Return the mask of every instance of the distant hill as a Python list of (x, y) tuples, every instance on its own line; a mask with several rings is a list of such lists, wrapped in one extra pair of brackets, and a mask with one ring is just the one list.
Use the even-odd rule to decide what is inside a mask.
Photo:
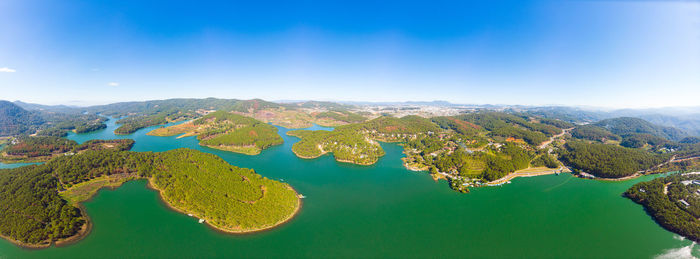
[(301, 102), (291, 103), (289, 104), (295, 105), (299, 107), (306, 108), (323, 108), (333, 110), (345, 110), (354, 107), (353, 105), (342, 104), (334, 102), (320, 101), (305, 101)]
[(650, 134), (650, 135), (674, 141), (678, 141), (689, 136), (689, 134), (676, 128), (657, 125), (642, 119), (630, 117), (619, 117), (621, 118), (606, 119), (593, 124), (595, 125), (604, 128), (617, 135), (642, 134)]
[(37, 126), (45, 122), (38, 114), (28, 111), (9, 101), (0, 101), (0, 136), (8, 136), (20, 134), (30, 134), (35, 132)]
[(694, 136), (700, 136), (700, 107), (672, 108), (644, 109), (626, 109), (606, 111), (573, 107), (553, 106), (549, 107), (532, 107), (524, 109), (527, 113), (548, 118), (557, 119), (576, 123), (589, 122), (593, 122), (620, 117), (631, 117), (640, 118), (655, 124), (680, 129)]
[(82, 109), (79, 107), (63, 105), (44, 105), (40, 104), (28, 103), (20, 101), (14, 101), (13, 103), (18, 106), (26, 110), (31, 111), (47, 111), (60, 112), (69, 113), (74, 112), (78, 112)]
[(643, 115), (637, 116), (651, 122), (660, 125), (671, 126), (685, 131), (694, 136), (700, 136), (700, 114), (696, 114), (677, 116), (673, 116), (658, 114), (652, 114), (648, 115)]
[(455, 104), (445, 101), (435, 100), (437, 101), (417, 101), (395, 102), (373, 102), (351, 101), (339, 101), (339, 103), (362, 106), (363, 105), (373, 106), (377, 105), (384, 106), (404, 106), (408, 105), (413, 106), (434, 106), (443, 107), (458, 106), (462, 106), (459, 104)]

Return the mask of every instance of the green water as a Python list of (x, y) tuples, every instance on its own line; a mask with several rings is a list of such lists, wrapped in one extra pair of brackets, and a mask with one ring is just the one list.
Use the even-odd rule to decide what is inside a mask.
[[(102, 190), (90, 201), (84, 204), (94, 224), (92, 232), (83, 240), (70, 246), (40, 250), (30, 250), (19, 248), (4, 240), (0, 240), (0, 258), (76, 258), (185, 257), (207, 258), (294, 257), (430, 257), (451, 258), (458, 257), (481, 258), (649, 258), (691, 246), (691, 241), (683, 240), (658, 226), (640, 207), (620, 195), (632, 184), (650, 178), (614, 183), (578, 179), (568, 175), (519, 178), (504, 186), (475, 189), (469, 194), (460, 194), (450, 190), (444, 181), (435, 182), (425, 173), (406, 171), (401, 164), (401, 147), (394, 144), (382, 144), (388, 154), (371, 167), (336, 163), (330, 155), (313, 160), (298, 159), (291, 153), (291, 145), (298, 139), (284, 135), (287, 129), (279, 128), (286, 143), (266, 150), (256, 157), (215, 150), (198, 146), (195, 138), (156, 137), (146, 136), (147, 129), (120, 138), (136, 139), (135, 151), (161, 151), (183, 147), (188, 147), (216, 154), (235, 165), (252, 168), (262, 175), (274, 179), (283, 179), (307, 197), (299, 214), (289, 223), (266, 232), (244, 235), (223, 234), (197, 223), (195, 219), (168, 209), (162, 204), (156, 192), (146, 188), (145, 181), (132, 181), (115, 190)], [(115, 126), (112, 119), (108, 129), (92, 133), (68, 136), (79, 142), (95, 138), (116, 138), (111, 132)]]

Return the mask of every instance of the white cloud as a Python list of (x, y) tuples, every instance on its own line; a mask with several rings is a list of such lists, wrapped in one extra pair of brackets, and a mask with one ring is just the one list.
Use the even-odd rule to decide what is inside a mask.
[(119, 83), (115, 82), (111, 82), (107, 84), (110, 86), (114, 86), (113, 87), (119, 86)]
[(6, 67), (2, 67), (1, 69), (0, 67), (0, 72), (12, 73), (17, 72), (15, 71), (17, 70)]

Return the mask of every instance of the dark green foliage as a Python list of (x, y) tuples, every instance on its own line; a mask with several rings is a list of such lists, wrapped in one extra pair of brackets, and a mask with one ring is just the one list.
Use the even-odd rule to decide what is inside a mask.
[(126, 151), (131, 149), (134, 145), (135, 141), (131, 139), (122, 139), (104, 140), (100, 140), (94, 139), (96, 140), (91, 140), (87, 141), (80, 145), (75, 148), (76, 151), (89, 150), (102, 150), (107, 149), (121, 151)]
[(302, 139), (293, 145), (292, 149), (298, 156), (306, 158), (314, 158), (319, 156), (326, 152), (332, 152), (335, 158), (340, 161), (349, 162), (359, 164), (372, 164), (385, 154), (383, 149), (378, 144), (367, 141), (365, 136), (356, 131), (342, 130), (337, 129), (333, 131), (320, 131), (298, 130), (288, 132), (288, 135), (299, 137)]
[(447, 130), (452, 130), (459, 134), (467, 136), (471, 136), (475, 135), (480, 131), (481, 127), (470, 122), (458, 119), (454, 117), (447, 117), (444, 116), (440, 117), (436, 117), (432, 118), (432, 121), (437, 124), (441, 128)]
[(620, 145), (625, 147), (634, 148), (641, 148), (648, 144), (654, 147), (660, 146), (668, 143), (669, 141), (663, 138), (655, 136), (650, 134), (642, 133), (634, 133), (636, 134), (631, 134), (623, 136)]
[(107, 128), (106, 127), (106, 124), (89, 124), (85, 125), (82, 125), (75, 128), (75, 132), (78, 133), (85, 133), (94, 131)]
[(691, 138), (687, 138), (682, 141), (675, 143), (667, 143), (665, 146), (668, 148), (674, 149), (676, 152), (673, 153), (677, 159), (680, 159), (700, 156), (700, 142), (696, 142)]
[(151, 181), (154, 186), (162, 191), (163, 197), (167, 202), (176, 207), (205, 219), (212, 225), (232, 231), (256, 230), (272, 226), (291, 216), (299, 204), (294, 190), (287, 184), (271, 180), (255, 173), (252, 169), (240, 168), (230, 165), (217, 156), (188, 149), (179, 149), (157, 154), (159, 170), (155, 172)]
[(527, 168), (530, 162), (533, 157), (532, 153), (512, 143), (507, 143), (501, 147), (495, 155), (489, 155), (485, 156), (486, 166), (482, 174), (482, 178), (488, 181), (492, 181), (503, 177), (510, 173), (518, 170)]
[(700, 138), (698, 137), (687, 137), (679, 141), (679, 143), (684, 144), (696, 144), (700, 143)]
[(30, 134), (35, 132), (37, 126), (43, 124), (44, 120), (36, 113), (27, 111), (12, 103), (7, 101), (0, 101), (0, 136), (9, 136), (21, 134)]
[(246, 100), (238, 101), (234, 104), (227, 110), (241, 112), (245, 113), (250, 112), (254, 112), (265, 109), (272, 108), (278, 108), (282, 106), (278, 104), (266, 101), (259, 99), (254, 99), (250, 100)]
[[(676, 174), (667, 177), (654, 179), (654, 180), (635, 184), (625, 192), (625, 196), (639, 204), (643, 205), (648, 214), (652, 216), (657, 223), (663, 227), (669, 230), (696, 242), (700, 242), (700, 220), (697, 219), (700, 215), (700, 198), (694, 193), (698, 190), (698, 186), (693, 184), (686, 185), (681, 183), (681, 181), (700, 180), (698, 176)], [(690, 206), (683, 205), (679, 200), (685, 200)], [(664, 185), (667, 185), (668, 194), (664, 194)]]
[(316, 131), (300, 130), (288, 132), (288, 135), (300, 137), (302, 140), (294, 144), (292, 150), (299, 156), (309, 158), (317, 157), (327, 152), (332, 152), (335, 158), (340, 161), (362, 164), (372, 164), (385, 154), (382, 148), (371, 139), (376, 139), (384, 141), (400, 141), (412, 138), (419, 135), (425, 135), (432, 134), (438, 131), (439, 127), (427, 119), (417, 116), (406, 116), (401, 118), (389, 117), (384, 116), (365, 122), (340, 126), (331, 132), (325, 131)]
[(102, 119), (98, 119), (95, 121), (91, 121), (87, 122), (81, 121), (65, 121), (61, 122), (55, 126), (47, 128), (37, 132), (37, 135), (42, 136), (48, 136), (63, 137), (67, 136), (69, 130), (72, 130), (76, 133), (85, 133), (94, 131), (106, 128), (106, 124), (104, 124)]
[(48, 156), (57, 153), (62, 153), (70, 151), (78, 144), (74, 141), (58, 137), (46, 136), (38, 136), (34, 137), (26, 136), (21, 136), (16, 139), (14, 144), (10, 144), (4, 147), (3, 151), (12, 156), (20, 156), (29, 158), (43, 156)]
[(47, 122), (46, 127), (68, 131), (73, 130), (77, 133), (84, 133), (106, 128), (105, 122), (107, 118), (98, 115), (92, 114), (70, 113), (45, 112), (41, 114)]
[(363, 123), (359, 123), (341, 126), (336, 128), (336, 130), (345, 131), (364, 131), (381, 134), (414, 134), (431, 132), (435, 132), (439, 131), (439, 127), (428, 119), (418, 116), (411, 115), (400, 118), (386, 116), (380, 117)]
[(625, 135), (638, 133), (647, 134), (666, 139), (676, 141), (688, 136), (688, 134), (678, 129), (671, 127), (666, 127), (653, 124), (642, 119), (629, 117), (619, 117), (621, 118), (608, 119), (595, 123), (596, 126), (602, 127), (607, 129), (611, 132), (618, 135)]
[(566, 129), (574, 127), (574, 124), (573, 124), (569, 122), (557, 119), (541, 118), (538, 119), (540, 123), (551, 125), (561, 129)]
[(264, 149), (273, 145), (278, 145), (283, 143), (283, 139), (279, 136), (277, 127), (264, 123), (252, 118), (233, 113), (222, 111), (217, 111), (197, 120), (192, 123), (195, 125), (209, 125), (211, 126), (198, 136), (200, 144), (210, 146), (255, 146), (260, 149)]
[(142, 153), (107, 150), (101, 150), (97, 151), (89, 150), (83, 153), (71, 156), (64, 156), (58, 157), (46, 163), (51, 170), (53, 175), (60, 180), (60, 182), (67, 185), (71, 185), (86, 181), (103, 175), (107, 175), (123, 173), (134, 173), (138, 172), (139, 176), (148, 177), (154, 173), (155, 167), (156, 157), (153, 153), (147, 152)]
[(117, 123), (122, 125), (118, 128), (114, 130), (115, 134), (130, 134), (135, 132), (140, 129), (152, 126), (165, 124), (169, 121), (166, 118), (169, 116), (167, 114), (159, 113), (159, 114), (143, 116), (138, 116), (128, 117), (118, 120)]
[(329, 118), (338, 121), (349, 123), (357, 123), (362, 122), (366, 120), (366, 118), (358, 114), (347, 111), (341, 110), (337, 111), (332, 111), (322, 112), (316, 115), (317, 118)]
[(22, 136), (15, 139), (12, 143), (5, 146), (2, 151), (11, 156), (6, 158), (9, 161), (44, 161), (56, 155), (68, 154), (86, 150), (98, 150), (107, 149), (124, 151), (129, 149), (133, 146), (134, 141), (130, 139), (104, 140), (91, 140), (79, 145), (74, 141), (63, 138), (50, 136)]
[[(443, 172), (468, 178), (480, 178), (489, 181), (495, 180), (517, 170), (524, 169), (528, 167), (533, 156), (532, 151), (529, 151), (513, 143), (507, 143), (498, 148), (492, 148), (485, 152), (467, 152), (463, 147), (444, 148), (446, 141), (440, 139), (436, 137), (427, 137), (422, 139), (409, 141), (405, 144), (406, 148), (420, 150), (420, 153), (414, 155), (414, 159), (422, 164), (427, 166), (432, 173)], [(445, 152), (438, 152), (435, 156), (434, 151), (442, 150)], [(460, 187), (457, 184), (453, 187)]]
[(438, 138), (424, 137), (426, 138), (422, 138), (406, 142), (405, 147), (411, 149), (420, 150), (421, 152), (420, 154), (424, 156), (432, 153), (438, 150), (442, 149), (446, 142)]
[(559, 163), (553, 156), (546, 154), (542, 154), (534, 159), (531, 163), (533, 166), (538, 167), (557, 168), (559, 167)]
[(68, 130), (78, 130), (81, 132), (85, 132), (100, 128), (104, 128), (104, 118), (93, 114), (83, 114), (75, 112), (70, 113), (43, 111), (27, 111), (10, 102), (4, 101), (0, 101), (0, 136), (13, 136), (25, 134), (32, 134), (38, 131), (40, 135), (49, 136), (64, 136)]
[(591, 143), (591, 144), (579, 141), (570, 141), (565, 144), (565, 149), (560, 151), (560, 159), (568, 165), (578, 170), (582, 170), (598, 177), (609, 178), (618, 178), (628, 176), (640, 171), (646, 170), (667, 160), (670, 156), (655, 154), (643, 150), (627, 148), (613, 145)]
[(475, 124), (482, 127), (488, 131), (491, 136), (496, 137), (522, 139), (530, 145), (536, 146), (547, 140), (549, 136), (561, 133), (562, 130), (552, 125), (533, 122), (529, 121), (527, 115), (517, 115), (498, 112), (479, 112), (455, 116), (454, 118)]
[[(233, 231), (253, 230), (271, 226), (289, 217), (298, 206), (296, 194), (288, 185), (265, 178), (248, 169), (232, 166), (216, 156), (189, 149), (178, 149), (161, 153), (121, 151), (111, 150), (89, 150), (75, 155), (58, 157), (42, 165), (27, 166), (13, 169), (0, 169), (0, 232), (3, 236), (29, 244), (47, 244), (51, 241), (75, 235), (87, 220), (76, 207), (68, 204), (58, 193), (64, 188), (105, 175), (122, 174), (137, 175), (143, 178), (150, 178), (151, 184), (162, 191), (162, 197), (172, 205), (189, 213), (193, 213), (218, 227)], [(105, 142), (95, 141), (86, 146), (91, 147)], [(127, 144), (133, 142), (123, 141)]]
[(593, 125), (582, 125), (578, 126), (571, 131), (572, 137), (580, 139), (605, 142), (607, 140), (619, 140), (620, 137), (605, 129), (601, 127)]
[(539, 132), (531, 131), (520, 128), (509, 126), (497, 128), (491, 132), (491, 136), (498, 136), (506, 138), (512, 137), (518, 139), (523, 139), (527, 143), (534, 146), (538, 145), (548, 139), (543, 133)]
[(66, 237), (74, 235), (85, 222), (79, 209), (70, 205), (58, 195), (58, 180), (51, 175), (50, 167), (43, 165), (38, 166), (29, 166), (12, 169), (0, 170), (0, 211), (0, 233), (12, 239), (31, 244), (45, 243)]
[(527, 116), (523, 115), (517, 115), (499, 112), (477, 112), (479, 113), (474, 113), (457, 116), (455, 116), (456, 118), (471, 122), (477, 125), (481, 126), (490, 131), (493, 131), (499, 128), (508, 127), (517, 127), (537, 132), (541, 132), (547, 136), (551, 136), (560, 133), (561, 129), (551, 125), (531, 122), (527, 120)]
[(54, 127), (54, 128), (45, 129), (38, 132), (37, 131), (37, 136), (47, 136), (60, 137), (64, 137), (68, 135), (66, 130), (61, 129), (57, 128)]

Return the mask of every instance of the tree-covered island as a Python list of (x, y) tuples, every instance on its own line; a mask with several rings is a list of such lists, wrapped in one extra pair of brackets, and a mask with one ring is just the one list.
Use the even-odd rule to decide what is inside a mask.
[(156, 129), (148, 133), (148, 135), (159, 136), (171, 136), (185, 134), (182, 136), (197, 136), (200, 145), (222, 150), (252, 155), (258, 154), (264, 149), (274, 145), (278, 145), (283, 143), (283, 139), (279, 136), (277, 128), (252, 118), (237, 114), (223, 111), (216, 111), (196, 120), (176, 125)]

